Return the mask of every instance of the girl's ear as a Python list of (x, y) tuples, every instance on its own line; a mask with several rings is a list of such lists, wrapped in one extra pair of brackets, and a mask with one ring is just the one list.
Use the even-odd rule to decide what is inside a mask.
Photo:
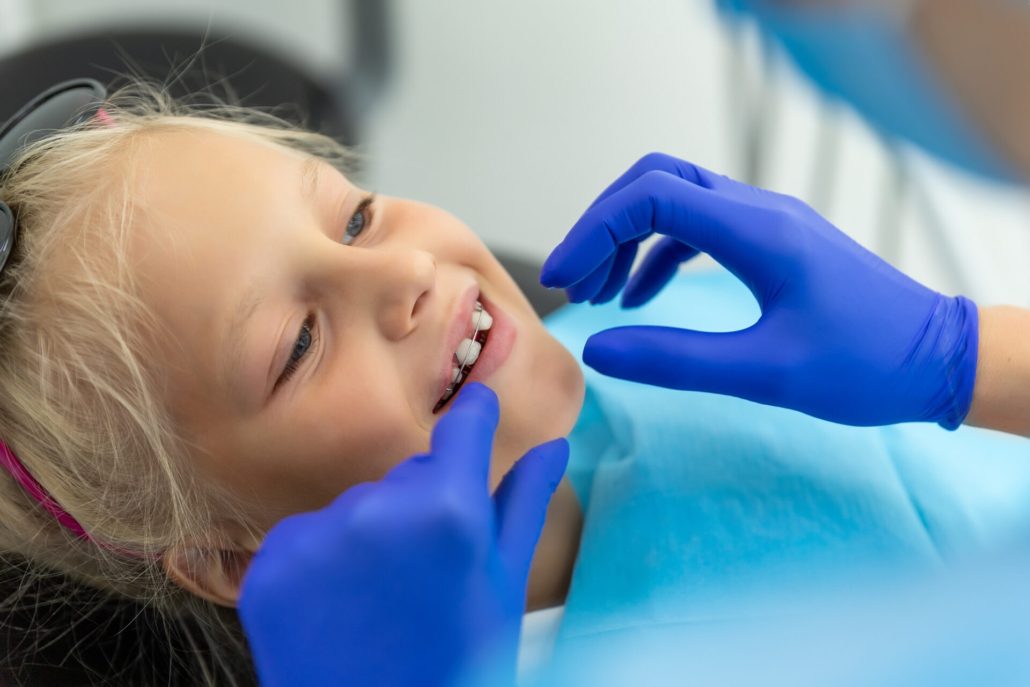
[(185, 545), (173, 549), (164, 556), (162, 563), (166, 573), (174, 582), (193, 594), (217, 604), (232, 608), (236, 607), (244, 574), (253, 556), (254, 551), (239, 549), (216, 549)]

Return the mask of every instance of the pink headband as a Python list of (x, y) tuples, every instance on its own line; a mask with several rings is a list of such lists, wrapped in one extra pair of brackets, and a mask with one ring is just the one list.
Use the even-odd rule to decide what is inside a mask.
[(19, 484), (53, 516), (58, 520), (58, 522), (81, 538), (90, 539), (83, 527), (69, 514), (60, 507), (57, 503), (28, 472), (20, 461), (7, 445), (0, 440), (0, 462), (10, 473)]
[(146, 555), (97, 540), (89, 535), (79, 522), (63, 509), (28, 471), (6, 443), (0, 440), (0, 464), (7, 470), (23, 489), (45, 508), (59, 523), (80, 538), (91, 541), (101, 547), (135, 558), (150, 558), (154, 555)]

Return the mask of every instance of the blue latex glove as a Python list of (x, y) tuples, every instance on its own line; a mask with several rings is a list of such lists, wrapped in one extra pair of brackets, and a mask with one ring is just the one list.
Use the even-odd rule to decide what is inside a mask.
[(646, 156), (603, 192), (546, 260), (540, 279), (545, 286), (567, 288), (571, 301), (606, 302), (624, 287), (639, 241), (656, 232), (666, 234), (646, 257), (623, 293), (623, 306), (639, 305), (655, 295), (683, 262), (701, 251), (714, 257), (748, 286), (763, 312), (756, 324), (738, 332), (712, 333), (665, 327), (632, 326), (605, 330), (589, 338), (583, 353), (584, 362), (606, 375), (667, 387), (715, 392), (789, 408), (843, 424), (870, 425), (932, 420), (951, 430), (962, 423), (972, 401), (978, 342), (977, 306), (964, 297), (946, 297), (919, 284), (856, 243), (799, 200), (743, 184), (675, 158), (656, 153)]
[(447, 685), (469, 671), (485, 670), (513, 683), (530, 564), (552, 493), (563, 475), (568, 457), (568, 443), (561, 438), (532, 449), (510, 470), (492, 498), (487, 487), (492, 445), (499, 414), (497, 398), (488, 387), (475, 383), (467, 384), (433, 430), (430, 453), (415, 456), (396, 466), (380, 481), (353, 486), (323, 510), (286, 517), (269, 532), (244, 577), (238, 609), (252, 649), (261, 682), (265, 687), (323, 685)]

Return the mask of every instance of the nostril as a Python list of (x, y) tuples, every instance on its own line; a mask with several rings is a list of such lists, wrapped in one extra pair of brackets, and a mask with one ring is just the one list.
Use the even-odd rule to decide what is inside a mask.
[(425, 299), (429, 292), (425, 291), (417, 298), (413, 306), (411, 313), (411, 317), (416, 318)]

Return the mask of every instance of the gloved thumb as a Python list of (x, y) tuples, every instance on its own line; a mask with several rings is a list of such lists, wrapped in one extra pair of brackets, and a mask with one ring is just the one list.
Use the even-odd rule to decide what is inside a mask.
[(716, 333), (657, 326), (627, 326), (605, 330), (590, 336), (584, 347), (583, 362), (605, 375), (668, 388), (712, 392), (768, 402), (776, 392), (776, 375), (770, 374), (769, 358), (776, 354), (768, 351), (752, 328), (734, 332)]
[(534, 551), (543, 527), (550, 500), (565, 471), (569, 455), (569, 446), (566, 439), (559, 438), (530, 449), (508, 472), (495, 492), (494, 499), (500, 553), (509, 565), (509, 569), (523, 575), (527, 575)]

